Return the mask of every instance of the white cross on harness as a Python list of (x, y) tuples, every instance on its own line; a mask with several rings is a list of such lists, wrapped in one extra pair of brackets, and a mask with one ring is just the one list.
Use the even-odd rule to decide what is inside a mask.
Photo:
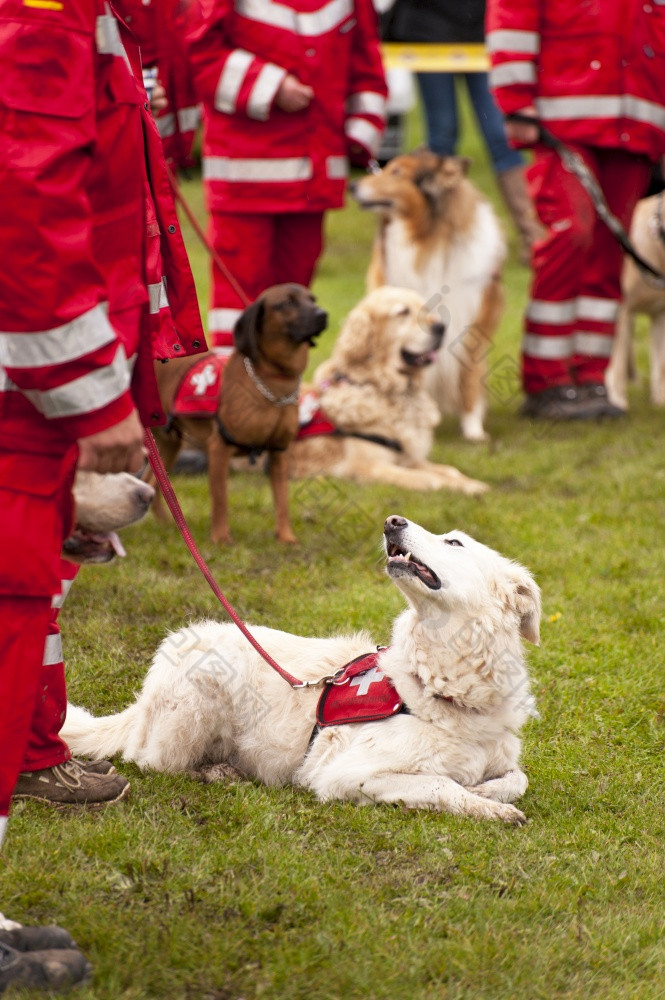
[(359, 674), (350, 681), (350, 686), (354, 686), (358, 687), (357, 695), (362, 696), (367, 694), (371, 684), (381, 681), (384, 676), (383, 672), (376, 666), (369, 671)]
[(211, 363), (205, 365), (201, 371), (193, 375), (191, 380), (194, 387), (194, 395), (205, 395), (206, 389), (214, 384), (216, 380), (215, 366)]

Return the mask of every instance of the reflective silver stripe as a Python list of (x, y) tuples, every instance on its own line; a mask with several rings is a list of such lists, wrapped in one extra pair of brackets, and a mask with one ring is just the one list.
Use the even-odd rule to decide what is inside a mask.
[(19, 369), (40, 367), (66, 363), (78, 359), (103, 347), (116, 339), (116, 335), (108, 320), (106, 304), (100, 304), (75, 319), (51, 330), (27, 333), (0, 332), (0, 365)]
[(101, 368), (61, 386), (45, 391), (23, 389), (23, 393), (47, 419), (82, 416), (102, 408), (117, 399), (129, 389), (130, 376), (124, 348), (119, 345), (113, 364)]
[(535, 103), (540, 116), (544, 120), (565, 120), (583, 117), (589, 117), (593, 119), (608, 118), (617, 118), (621, 116), (621, 98), (617, 96), (603, 96), (599, 95), (591, 97), (582, 96), (545, 98), (538, 98)]
[(57, 664), (63, 662), (63, 655), (61, 635), (58, 633), (46, 637), (43, 659), (44, 666)]
[(201, 119), (200, 106), (196, 105), (180, 109), (177, 112), (178, 127), (181, 132), (191, 132), (197, 129)]
[(117, 21), (108, 4), (105, 3), (106, 14), (97, 16), (95, 26), (95, 36), (97, 51), (101, 54), (122, 57), (129, 67), (129, 60), (121, 39)]
[(18, 391), (18, 387), (10, 380), (5, 370), (0, 367), (0, 393), (11, 391)]
[(53, 597), (51, 603), (51, 608), (54, 609), (62, 608), (73, 583), (72, 579), (61, 580), (61, 593)]
[(632, 95), (625, 95), (623, 99), (624, 111), (625, 116), (640, 123), (652, 125), (665, 131), (665, 106), (639, 98)]
[(572, 336), (539, 336), (527, 334), (523, 337), (522, 352), (529, 357), (548, 360), (563, 359), (569, 358), (573, 355), (574, 341)]
[(513, 61), (503, 63), (492, 68), (490, 72), (490, 85), (495, 88), (517, 84), (531, 84), (536, 82), (536, 72), (535, 65), (529, 61)]
[(540, 33), (520, 30), (496, 30), (487, 34), (485, 40), (488, 51), (492, 53), (499, 51), (536, 55), (540, 50)]
[(349, 164), (346, 156), (330, 156), (326, 158), (326, 176), (332, 179), (343, 179), (347, 177), (349, 173)]
[(208, 311), (208, 324), (210, 331), (217, 332), (226, 332), (232, 330), (237, 320), (243, 311), (239, 309), (221, 308), (215, 308)]
[(576, 315), (578, 319), (592, 320), (602, 322), (613, 323), (616, 319), (619, 307), (619, 302), (613, 299), (609, 299), (585, 296), (579, 296), (577, 302)]
[(218, 180), (232, 182), (283, 182), (299, 180), (309, 180), (312, 176), (312, 163), (309, 157), (303, 157), (260, 159), (232, 159), (228, 157), (207, 157), (202, 159), (203, 177), (208, 180)]
[(377, 116), (383, 119), (386, 114), (386, 99), (383, 95), (376, 93), (367, 91), (354, 93), (346, 100), (346, 111), (348, 115), (361, 114), (369, 114)]
[(250, 53), (241, 49), (235, 49), (229, 54), (217, 84), (214, 100), (214, 107), (223, 113), (232, 114), (237, 110), (237, 99), (246, 75), (255, 57)]
[(148, 285), (149, 300), (150, 306), (150, 314), (157, 314), (163, 308), (168, 307), (169, 303), (166, 287), (166, 279), (164, 276), (160, 282)]
[(247, 106), (247, 116), (257, 120), (264, 121), (268, 119), (272, 102), (281, 83), (287, 74), (285, 70), (278, 66), (267, 62), (260, 71), (251, 90)]
[(8, 818), (5, 816), (0, 816), (0, 845), (2, 844), (4, 837), (6, 829)]
[(357, 142), (371, 153), (375, 153), (379, 146), (381, 137), (381, 130), (364, 119), (352, 117), (346, 120), (345, 127), (345, 133), (348, 139), (353, 142)]
[(555, 325), (565, 325), (574, 322), (576, 315), (576, 300), (571, 300), (552, 302), (541, 300), (533, 300), (529, 303), (525, 317), (533, 322)]
[(237, 13), (246, 18), (263, 24), (293, 32), (301, 36), (314, 37), (331, 31), (353, 13), (353, 0), (331, 0), (317, 11), (309, 13), (297, 13), (286, 5), (269, 0), (236, 0), (235, 7)]
[(585, 117), (596, 119), (616, 119), (625, 118), (637, 122), (654, 126), (665, 130), (665, 107), (661, 105), (632, 96), (599, 95), (594, 96), (559, 97), (551, 98), (537, 98), (536, 104), (540, 117), (544, 120), (568, 120)]
[(576, 331), (574, 335), (574, 353), (594, 357), (610, 358), (612, 352), (613, 336), (585, 331)]
[(156, 124), (161, 138), (166, 138), (175, 134), (176, 128), (176, 116), (172, 113), (167, 113), (167, 114), (155, 119)]

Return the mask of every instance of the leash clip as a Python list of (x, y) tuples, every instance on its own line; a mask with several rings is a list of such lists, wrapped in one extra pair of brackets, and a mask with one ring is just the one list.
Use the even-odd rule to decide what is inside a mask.
[(366, 169), (366, 173), (371, 174), (377, 174), (381, 173), (381, 168), (378, 162), (374, 157), (368, 161)]
[(342, 686), (349, 683), (350, 677), (344, 677), (345, 667), (342, 667), (332, 675), (327, 675), (316, 680), (302, 681), (294, 686), (293, 684), (294, 689), (301, 689), (329, 684), (336, 686)]

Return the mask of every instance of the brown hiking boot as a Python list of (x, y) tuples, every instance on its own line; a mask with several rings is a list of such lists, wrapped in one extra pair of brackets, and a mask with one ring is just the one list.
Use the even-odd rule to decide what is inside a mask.
[(90, 977), (92, 967), (81, 952), (76, 949), (61, 949), (20, 952), (0, 941), (0, 994), (13, 985), (24, 988), (59, 992), (68, 989), (75, 984), (82, 983)]
[(75, 758), (50, 768), (31, 772), (21, 772), (13, 794), (13, 799), (33, 799), (46, 802), (53, 805), (83, 805), (93, 806), (107, 804), (119, 801), (127, 795), (130, 787), (128, 781), (114, 770), (104, 774), (95, 773), (83, 767)]
[(84, 770), (89, 773), (106, 775), (105, 774), (115, 773), (116, 770), (112, 762), (105, 760), (93, 760), (91, 761), (73, 757), (71, 759), (76, 763)]

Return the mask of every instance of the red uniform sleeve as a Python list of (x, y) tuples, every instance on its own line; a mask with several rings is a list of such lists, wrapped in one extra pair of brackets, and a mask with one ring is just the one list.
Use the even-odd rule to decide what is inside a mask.
[(380, 48), (377, 16), (371, 0), (355, 0), (356, 23), (354, 30), (351, 69), (346, 107), (345, 131), (349, 156), (354, 165), (363, 166), (377, 153), (385, 126), (387, 89)]
[(287, 73), (285, 68), (263, 59), (248, 51), (230, 44), (223, 25), (234, 8), (230, 0), (195, 0), (189, 13), (188, 49), (199, 99), (206, 105), (226, 114), (243, 114), (252, 119), (263, 121), (268, 119), (278, 89)]
[(540, 46), (540, 0), (521, 0), (520, 4), (511, 0), (488, 0), (486, 17), (486, 42), (491, 61), (490, 84), (499, 107), (506, 114), (522, 109), (533, 104), (537, 93), (537, 75)]
[[(72, 7), (63, 11), (61, 21), (45, 9), (23, 6), (13, 17), (10, 3), (5, 4), (0, 25), (0, 185), (3, 195), (3, 210), (0, 214), (0, 244), (12, 250), (5, 254), (0, 272), (0, 363), (11, 383), (48, 419), (57, 422), (73, 439), (93, 433), (126, 417), (132, 408), (125, 352), (107, 318), (105, 284), (91, 253), (92, 220), (85, 182), (95, 141), (95, 13), (93, 4), (72, 0)], [(47, 65), (49, 75), (48, 84), (43, 77)]]

